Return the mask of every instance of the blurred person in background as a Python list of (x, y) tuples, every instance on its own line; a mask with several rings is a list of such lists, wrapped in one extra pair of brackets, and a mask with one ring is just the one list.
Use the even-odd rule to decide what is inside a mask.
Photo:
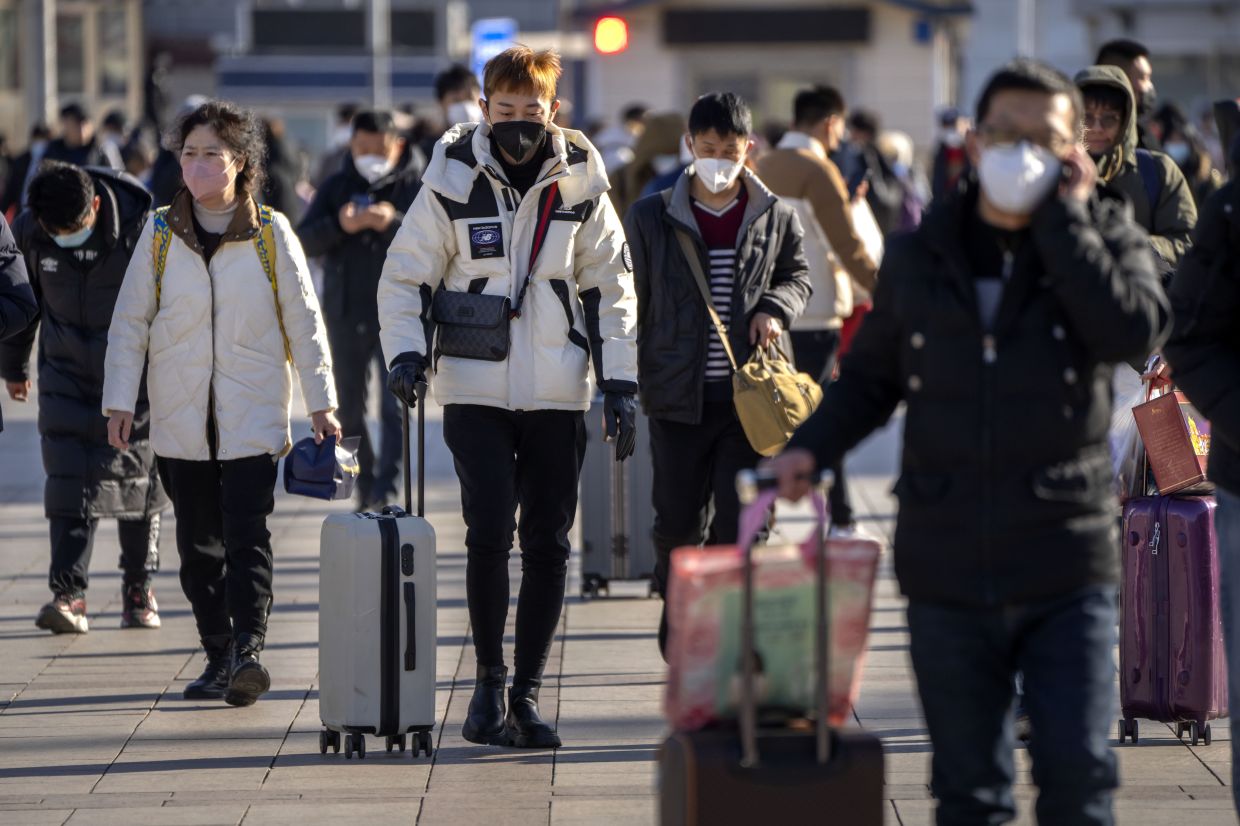
[(7, 216), (12, 209), (24, 207), (26, 189), (30, 180), (37, 170), (52, 136), (51, 129), (44, 123), (37, 121), (31, 129), (26, 149), (11, 162), (0, 201), (0, 212)]
[(959, 183), (967, 174), (971, 168), (965, 148), (965, 140), (968, 129), (968, 120), (964, 118), (956, 107), (950, 106), (940, 110), (938, 122), (938, 136), (934, 154), (931, 182), (931, 199), (937, 199), (955, 191)]
[(151, 198), (140, 182), (128, 174), (99, 167), (85, 169), (58, 161), (45, 161), (29, 187), (29, 205), (13, 225), (40, 307), (40, 318), (19, 335), (0, 344), (0, 372), (11, 400), (26, 402), (31, 392), (30, 358), (38, 333), (38, 421), (45, 473), (44, 506), (49, 523), (51, 554), (48, 584), (54, 598), (39, 611), (35, 625), (54, 633), (86, 633), (89, 629), (86, 598), (92, 550), (100, 519), (117, 519), (123, 571), (121, 628), (159, 628), (160, 620), (150, 578), (159, 568), (160, 513), (169, 505), (159, 481), (149, 435), (149, 406), (142, 388), (137, 395), (129, 452), (124, 455), (109, 443), (105, 419), (98, 415), (102, 404), (107, 333), (131, 255), (150, 256), (137, 242), (148, 215)]
[(881, 127), (877, 114), (867, 110), (860, 109), (852, 112), (848, 119), (849, 141), (857, 152), (858, 164), (853, 173), (858, 179), (848, 181), (850, 193), (854, 193), (863, 179), (867, 184), (865, 197), (870, 206), (880, 230), (884, 236), (900, 228), (905, 190), (889, 162), (878, 149), (877, 142)]
[(97, 135), (94, 123), (88, 111), (81, 104), (71, 103), (60, 109), (60, 136), (49, 143), (43, 155), (43, 160), (57, 160), (80, 166), (105, 166), (120, 170), (124, 166), (118, 148)]
[(190, 603), (207, 661), (204, 671), (183, 689), (185, 699), (219, 699), (233, 706), (250, 706), (271, 687), (270, 674), (261, 662), (272, 602), (273, 552), (267, 521), (274, 508), (278, 461), (292, 447), (289, 420), (295, 370), (316, 441), (340, 434), (327, 336), (302, 249), (286, 216), (258, 203), (267, 148), (264, 127), (253, 113), (226, 102), (209, 101), (183, 117), (166, 141), (180, 157), (185, 185), (168, 209), (156, 212), (137, 241), (112, 317), (104, 363), (103, 409), (108, 421), (109, 444), (121, 451), (130, 450), (141, 387), (148, 387), (151, 413), (150, 436), (162, 483), (174, 506), (181, 586)]
[[(38, 317), (39, 308), (28, 277), (24, 261), (10, 230), (8, 222), (0, 214), (0, 341), (19, 334)], [(3, 432), (3, 416), (0, 410), (0, 433)]]
[(1152, 68), (1149, 49), (1138, 41), (1127, 39), (1115, 39), (1102, 44), (1094, 62), (1097, 66), (1113, 66), (1119, 68), (1128, 79), (1130, 90), (1135, 99), (1136, 111), (1134, 116), (1137, 133), (1137, 145), (1145, 150), (1158, 151), (1162, 149), (1158, 136), (1147, 128), (1147, 121), (1153, 115), (1157, 102), (1157, 92), (1152, 77)]
[(478, 78), (470, 68), (461, 64), (453, 64), (436, 76), (434, 82), (436, 98), (443, 114), (443, 129), (430, 131), (419, 147), (424, 157), (430, 159), (436, 144), (443, 132), (458, 124), (465, 123), (480, 123), (483, 119), (482, 109), (479, 102), (482, 94)]
[(1116, 66), (1100, 65), (1087, 68), (1076, 75), (1075, 82), (1082, 92), (1084, 104), (1081, 122), (1084, 128), (1084, 144), (1097, 167), (1099, 185), (1121, 195), (1132, 205), (1135, 221), (1147, 231), (1156, 256), (1155, 262), (1166, 285), (1183, 255), (1191, 247), (1191, 235), (1197, 216), (1192, 191), (1175, 161), (1163, 153), (1139, 148), (1137, 141), (1137, 107), (1127, 76)]
[(644, 130), (645, 126), (645, 117), (650, 108), (643, 104), (630, 104), (624, 108), (620, 114), (620, 122), (613, 126), (603, 128), (592, 137), (592, 141), (603, 157), (605, 168), (609, 175), (633, 160), (633, 146)]
[(612, 186), (610, 196), (619, 214), (624, 217), (633, 203), (641, 197), (649, 184), (656, 179), (675, 180), (687, 165), (681, 156), (686, 128), (685, 116), (675, 112), (646, 114), (644, 129), (635, 142), (633, 148), (633, 160), (611, 175)]
[(115, 154), (121, 156), (129, 138), (126, 129), (127, 125), (125, 113), (118, 109), (113, 109), (106, 114), (101, 124), (99, 132), (99, 140), (105, 148), (105, 152), (109, 155)]
[(261, 202), (284, 214), (291, 221), (298, 221), (304, 209), (304, 205), (298, 193), (298, 184), (301, 178), (301, 164), (294, 146), (287, 138), (284, 121), (278, 118), (263, 118), (263, 124), (267, 154), (265, 160), (266, 177), (261, 196)]
[(413, 163), (389, 110), (361, 110), (354, 117), (349, 153), (342, 159), (341, 167), (320, 186), (297, 230), (307, 256), (324, 256), (324, 287), (321, 301), (332, 353), (341, 425), (346, 433), (362, 437), (358, 456), (361, 472), (356, 484), (359, 510), (378, 511), (386, 504), (395, 504), (401, 465), (401, 413), (394, 395), (382, 392), (378, 401), (381, 438), (377, 446), (371, 441), (366, 415), (372, 367), (385, 385), (388, 371), (380, 346), (376, 292), (388, 249), (418, 191), (421, 170)]
[(1161, 107), (1154, 115), (1151, 121), (1151, 128), (1156, 128), (1165, 154), (1176, 162), (1190, 187), (1194, 198), (1194, 202), (1199, 209), (1210, 196), (1223, 185), (1223, 176), (1215, 167), (1210, 153), (1200, 133), (1183, 112), (1175, 104), (1169, 103)]
[(362, 105), (356, 102), (346, 102), (337, 107), (336, 118), (332, 132), (329, 138), (327, 148), (322, 157), (311, 182), (316, 188), (322, 186), (323, 182), (340, 171), (346, 158), (350, 153), (350, 147), (353, 131), (352, 123), (355, 116), (362, 109)]
[(909, 134), (896, 130), (883, 130), (876, 140), (876, 148), (891, 168), (901, 190), (901, 203), (898, 221), (891, 231), (896, 232), (910, 231), (919, 225), (922, 213), (929, 200), (929, 183), (916, 163), (914, 144)]
[[(174, 197), (184, 186), (179, 155), (166, 146), (166, 136), (159, 135), (159, 149), (151, 169), (148, 185), (153, 197), (152, 208), (159, 208), (170, 205)], [(191, 95), (185, 99), (175, 115), (178, 121), (184, 118), (207, 102), (207, 97), (200, 95)]]

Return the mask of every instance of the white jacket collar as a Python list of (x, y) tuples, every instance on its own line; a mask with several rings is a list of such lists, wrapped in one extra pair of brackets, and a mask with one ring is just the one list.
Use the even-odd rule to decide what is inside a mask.
[[(436, 144), (422, 182), (434, 191), (453, 201), (467, 203), (476, 178), (486, 167), (502, 178), (502, 168), (491, 152), (490, 127), (485, 123), (461, 123), (449, 129)], [(551, 155), (544, 164), (540, 181), (558, 180), (561, 197), (566, 207), (571, 207), (599, 196), (608, 191), (610, 186), (600, 153), (581, 132), (550, 125), (547, 131), (551, 142)]]
[(808, 150), (822, 159), (828, 159), (828, 154), (824, 145), (816, 138), (806, 133), (794, 130), (790, 130), (784, 134), (777, 146), (778, 149), (803, 149)]

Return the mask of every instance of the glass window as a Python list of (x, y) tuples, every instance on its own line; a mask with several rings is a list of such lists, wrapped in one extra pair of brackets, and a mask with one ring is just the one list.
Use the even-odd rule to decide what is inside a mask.
[(126, 95), (129, 85), (129, 52), (127, 8), (122, 4), (107, 4), (100, 7), (97, 19), (97, 28), (99, 41), (100, 95)]
[(19, 71), (17, 27), (18, 23), (17, 12), (13, 9), (0, 9), (0, 89), (11, 90), (19, 88)]
[(84, 20), (81, 14), (68, 13), (56, 15), (57, 80), (58, 90), (61, 94), (84, 94), (86, 90), (85, 83), (85, 63)]

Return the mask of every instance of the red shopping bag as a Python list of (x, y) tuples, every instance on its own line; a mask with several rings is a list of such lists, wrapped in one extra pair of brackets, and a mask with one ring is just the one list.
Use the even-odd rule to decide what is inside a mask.
[[(735, 719), (739, 701), (743, 555), (737, 546), (680, 548), (673, 553), (668, 605), (670, 633), (668, 644), (669, 669), (664, 710), (675, 730), (696, 730), (715, 722)], [(805, 717), (815, 706), (815, 561), (819, 539), (826, 528), (826, 506), (819, 493), (813, 494), (817, 533), (801, 545), (755, 547), (755, 641), (760, 669), (756, 698), (760, 714)], [(877, 565), (882, 545), (877, 540), (862, 538), (826, 539), (830, 620), (829, 685), (829, 723), (838, 727), (848, 716), (860, 684)], [(770, 490), (745, 509), (741, 519), (741, 542), (754, 542), (776, 497)]]

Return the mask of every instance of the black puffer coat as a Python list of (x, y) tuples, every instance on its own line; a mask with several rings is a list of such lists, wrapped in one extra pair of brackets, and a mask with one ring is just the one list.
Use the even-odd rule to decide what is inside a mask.
[(1013, 274), (1005, 286), (992, 334), (983, 329), (964, 236), (979, 197), (975, 186), (938, 202), (916, 233), (897, 236), (888, 247), (880, 271), (874, 304), (816, 413), (794, 435), (789, 447), (812, 450), (820, 467), (829, 467), (890, 416), (901, 400), (907, 404), (893, 563), (903, 593), (913, 599), (973, 606), (995, 606), (1061, 597), (1087, 585), (1113, 583), (1119, 573), (1108, 431), (1111, 418), (1113, 366), (1159, 348), (1169, 332), (1168, 302), (1158, 283), (1147, 234), (1131, 220), (1129, 208), (1097, 201), (1084, 205), (1052, 197), (1033, 214), (1028, 241), (1016, 251)]
[(150, 249), (134, 249), (151, 203), (150, 195), (129, 174), (88, 166), (101, 202), (94, 233), (104, 244), (92, 266), (81, 269), (75, 257), (76, 250), (59, 248), (27, 209), (18, 217), (13, 228), (40, 305), (40, 319), (19, 336), (0, 344), (0, 374), (7, 382), (29, 379), (29, 357), (38, 326), (39, 428), (46, 474), (45, 509), (48, 516), (146, 518), (168, 505), (159, 482), (149, 439), (149, 409), (144, 385), (136, 410), (129, 451), (121, 453), (108, 445), (106, 421), (101, 412), (105, 350), (114, 306), (132, 253), (151, 255)]

